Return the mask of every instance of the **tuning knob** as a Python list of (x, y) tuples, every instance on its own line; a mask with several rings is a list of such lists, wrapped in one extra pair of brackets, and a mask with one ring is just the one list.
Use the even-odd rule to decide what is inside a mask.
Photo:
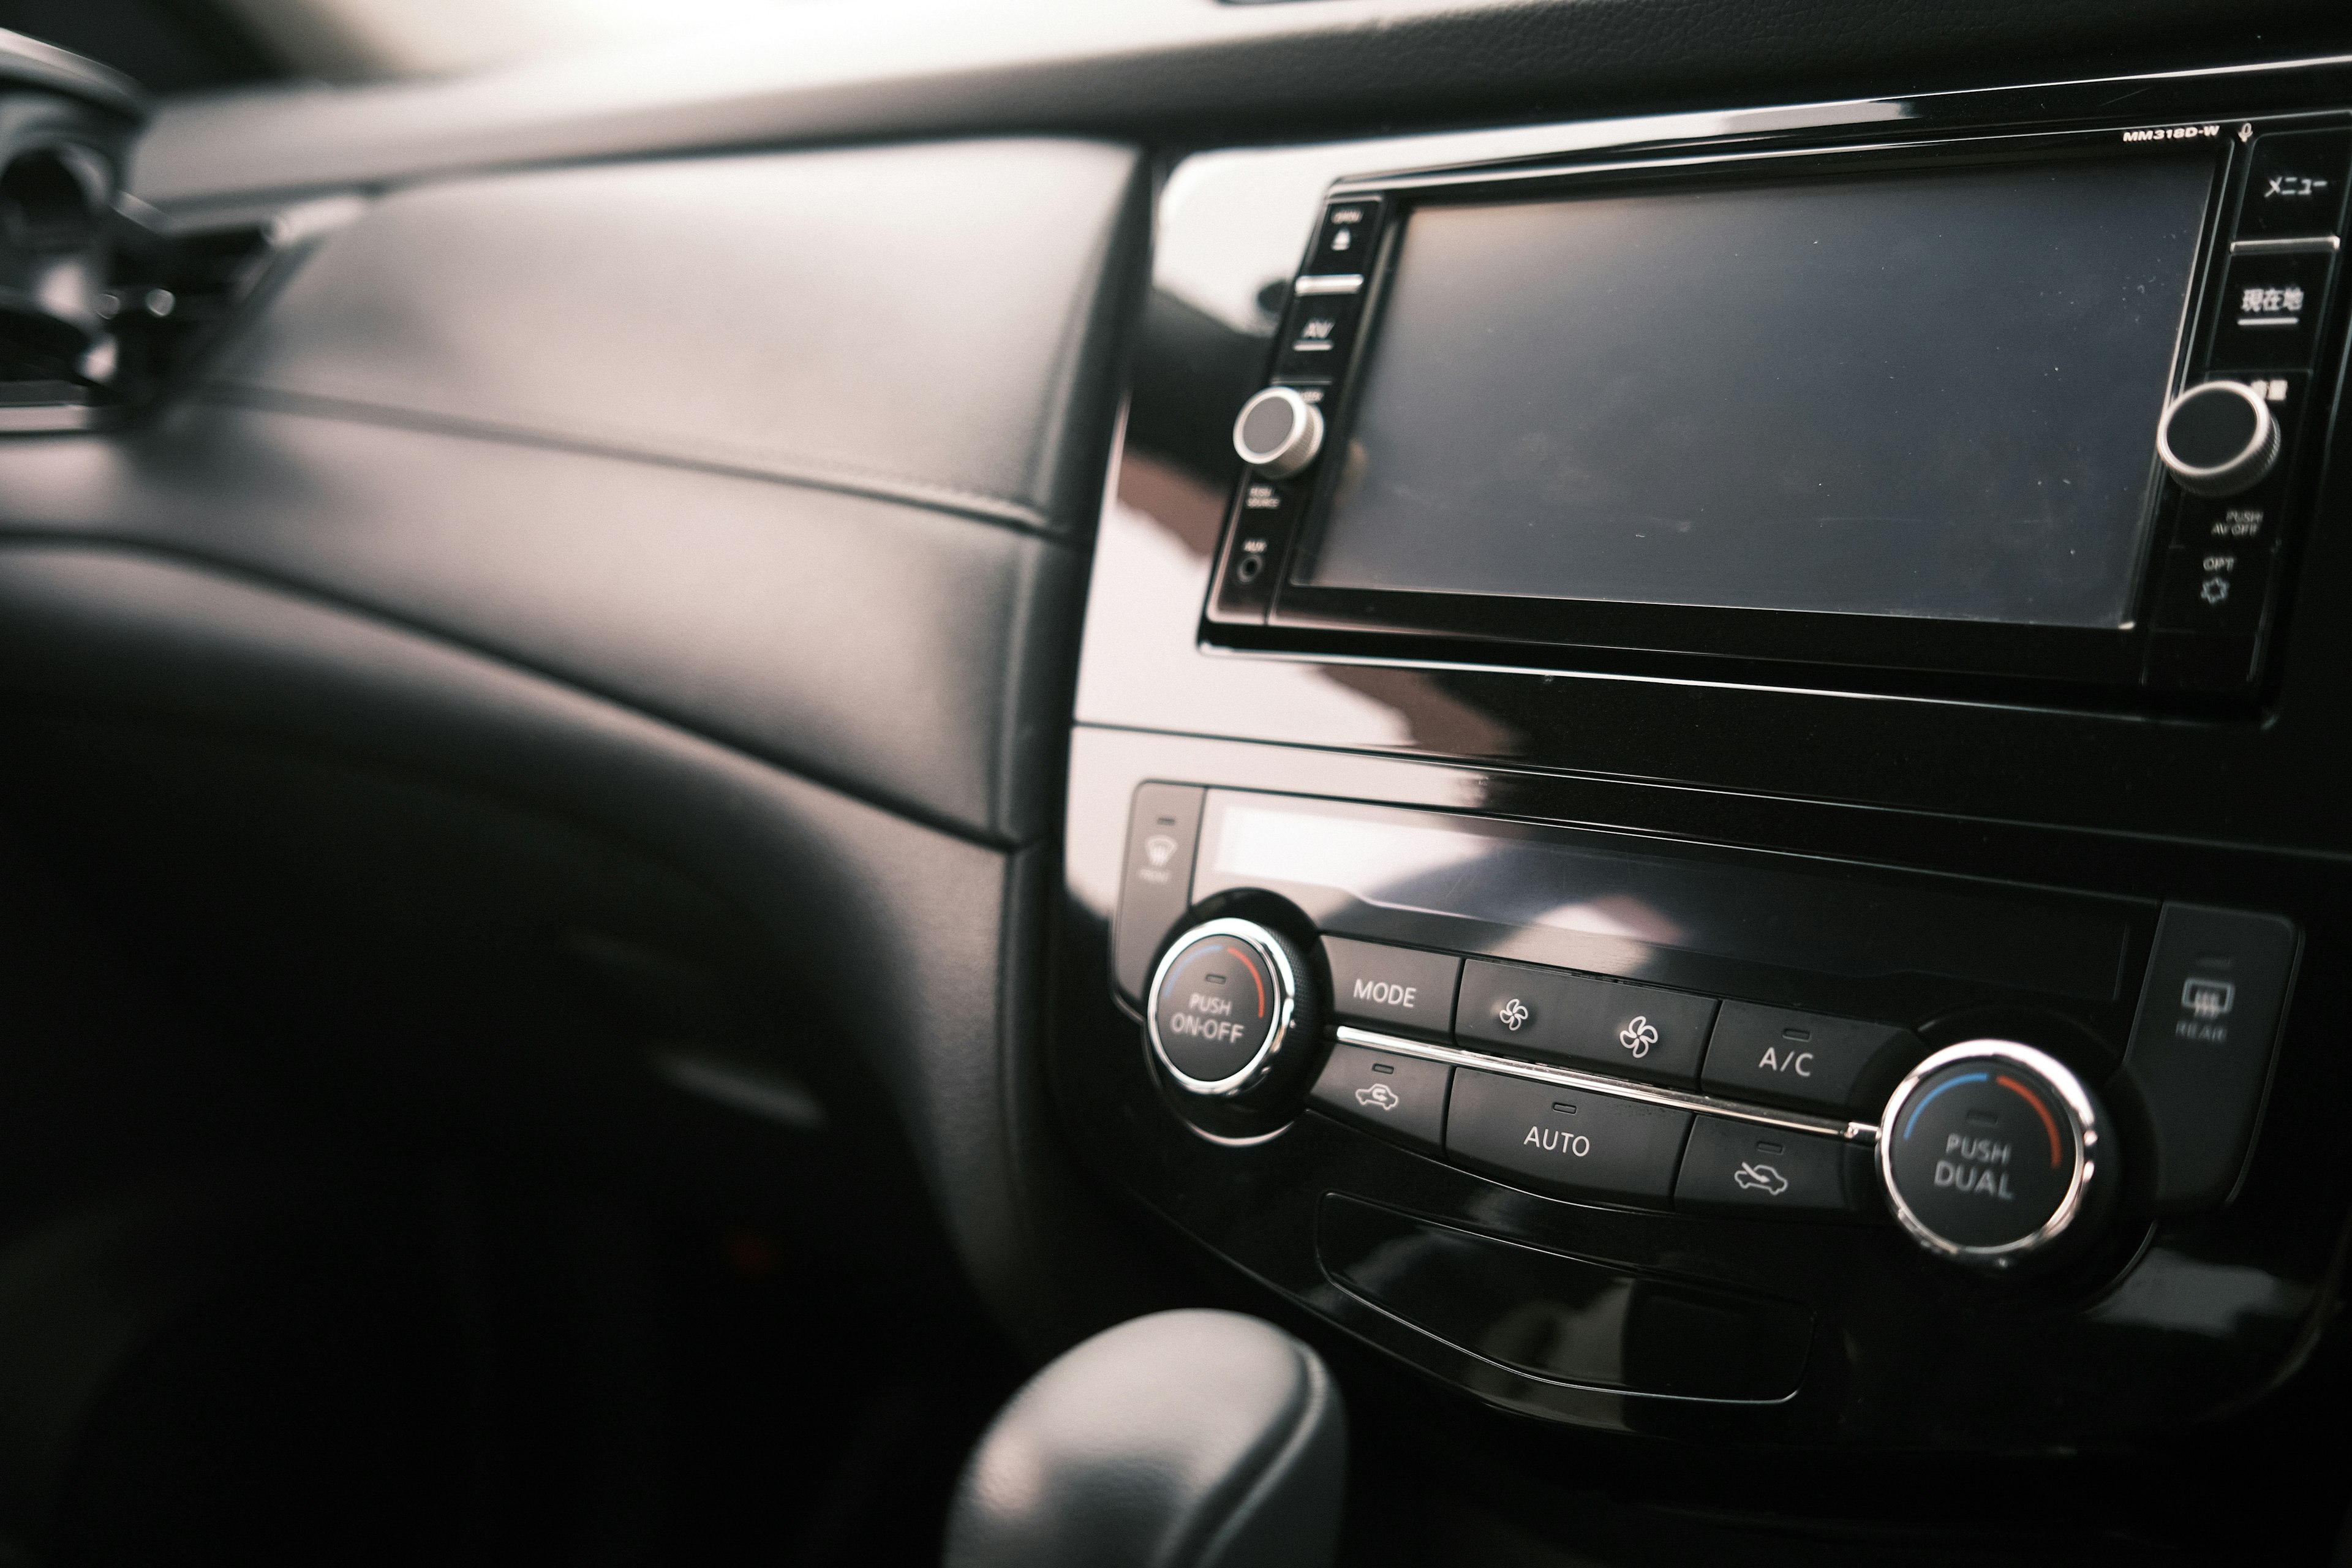
[(1184, 932), (1171, 947), (1155, 972), (1148, 995), (1148, 1028), (1152, 1052), (1174, 1088), (1188, 1098), (1235, 1106), (1263, 1104), (1297, 1079), (1317, 1041), (1316, 1009), (1305, 958), (1288, 940), (1253, 921), (1226, 918), (1209, 921)]
[(1918, 1065), (1894, 1091), (1879, 1125), (1878, 1168), (1891, 1208), (1911, 1237), (1931, 1251), (1962, 1264), (1997, 1270), (2011, 1268), (2089, 1229), (2116, 1185), (2112, 1134), (2095, 1097), (2067, 1068), (2043, 1052), (2013, 1042), (1983, 1039), (1939, 1049)]
[(1286, 479), (1305, 470), (1318, 456), (1325, 434), (1325, 422), (1319, 410), (1294, 387), (1276, 385), (1263, 389), (1244, 403), (1234, 427), (1234, 445), (1242, 460), (1274, 479)]
[(2238, 494), (2265, 479), (2277, 463), (2283, 437), (2264, 398), (2249, 386), (2231, 381), (2210, 381), (2188, 388), (2169, 401), (2159, 419), (2158, 454), (2178, 485), (2194, 494), (2215, 497)]

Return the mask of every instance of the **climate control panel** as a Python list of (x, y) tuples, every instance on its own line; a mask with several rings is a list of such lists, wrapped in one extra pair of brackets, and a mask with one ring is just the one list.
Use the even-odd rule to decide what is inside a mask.
[[(2278, 914), (1916, 873), (1465, 814), (1156, 782), (1135, 787), (1108, 956), (1140, 1053), (1085, 1059), (1096, 1105), (1135, 1085), (1114, 1161), (1211, 1247), (1373, 1342), (1513, 1407), (1594, 1425), (1789, 1436), (1845, 1431), (1858, 1376), (1929, 1376), (1924, 1347), (1958, 1342), (1988, 1363), (2025, 1355), (2062, 1376), (2074, 1343), (2126, 1344), (2133, 1270), (2181, 1269), (2156, 1238), (2221, 1216), (2250, 1166), (2303, 934)], [(2126, 1415), (2050, 1407), (1908, 1433), (2081, 1431)], [(1893, 1406), (1854, 1431), (1904, 1429)]]

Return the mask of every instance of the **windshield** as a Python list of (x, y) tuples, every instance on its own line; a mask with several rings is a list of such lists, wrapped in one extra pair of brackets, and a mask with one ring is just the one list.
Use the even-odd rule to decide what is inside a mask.
[(455, 74), (532, 58), (651, 41), (663, 37), (772, 15), (780, 6), (811, 0), (112, 0), (101, 5), (59, 5), (51, 0), (0, 0), (0, 26), (105, 63), (164, 95), (287, 79), (347, 82)]

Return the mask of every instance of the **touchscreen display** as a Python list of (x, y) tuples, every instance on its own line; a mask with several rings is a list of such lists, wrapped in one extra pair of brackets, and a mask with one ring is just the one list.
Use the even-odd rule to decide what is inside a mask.
[(2155, 478), (2154, 447), (2213, 172), (2210, 154), (2027, 163), (1495, 205), (1423, 206), (1410, 214), (1361, 369), (1329, 512), (1300, 581), (1317, 586), (1936, 617), (2115, 629), (2129, 620)]

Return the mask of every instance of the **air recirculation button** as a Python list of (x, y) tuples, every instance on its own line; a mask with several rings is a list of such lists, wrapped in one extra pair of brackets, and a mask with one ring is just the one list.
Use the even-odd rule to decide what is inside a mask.
[(2007, 1268), (2045, 1249), (2082, 1224), (2113, 1185), (2113, 1154), (2103, 1114), (2090, 1092), (2066, 1068), (2044, 1053), (2012, 1042), (1977, 1040), (1936, 1052), (1906, 1078), (1890, 1100), (1880, 1127), (1879, 1163), (1890, 1204), (1904, 1227), (1927, 1248), (1957, 1261), (1993, 1268)]

